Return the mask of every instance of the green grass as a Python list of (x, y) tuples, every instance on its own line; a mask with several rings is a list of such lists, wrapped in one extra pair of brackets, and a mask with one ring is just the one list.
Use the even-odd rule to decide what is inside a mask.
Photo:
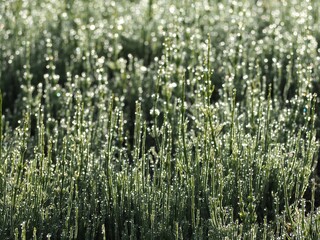
[(320, 235), (319, 123), (320, 59), (320, 2), (315, 0), (302, 1), (206, 0), (189, 1), (153, 0), (129, 1), (61, 1), (47, 0), (43, 1), (13, 0), (0, 3), (0, 239), (319, 239)]

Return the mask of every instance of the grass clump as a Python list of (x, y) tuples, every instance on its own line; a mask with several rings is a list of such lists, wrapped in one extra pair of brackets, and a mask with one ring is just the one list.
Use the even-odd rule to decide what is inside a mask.
[(320, 6), (317, 1), (184, 1), (177, 3), (173, 1), (17, 1), (6, 1), (0, 8), (0, 46), (0, 237), (4, 239), (318, 239), (320, 226), (319, 197), (319, 97), (319, 19), (317, 15)]

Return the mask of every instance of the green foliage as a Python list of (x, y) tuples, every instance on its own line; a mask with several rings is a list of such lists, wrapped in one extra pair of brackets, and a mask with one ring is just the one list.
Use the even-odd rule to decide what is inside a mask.
[(13, 0), (0, 3), (0, 126), (0, 239), (316, 239), (320, 238), (319, 179), (316, 169), (319, 147), (317, 135), (319, 131), (319, 99), (316, 94), (319, 90), (320, 59), (319, 40), (320, 33), (319, 2), (310, 0), (300, 1), (273, 0), (211, 1), (205, 0), (189, 1), (153, 0), (143, 1), (52, 1)]

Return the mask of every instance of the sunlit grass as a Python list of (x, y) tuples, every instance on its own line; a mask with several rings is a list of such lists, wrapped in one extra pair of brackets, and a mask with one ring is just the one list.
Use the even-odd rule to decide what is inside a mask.
[(318, 158), (319, 109), (320, 37), (319, 1), (306, 1), (157, 1), (43, 1), (13, 0), (0, 4), (0, 239), (318, 239), (320, 230)]

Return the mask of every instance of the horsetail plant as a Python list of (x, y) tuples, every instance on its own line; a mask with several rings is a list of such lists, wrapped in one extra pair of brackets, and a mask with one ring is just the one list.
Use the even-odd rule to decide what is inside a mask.
[(147, 1), (44, 1), (24, 1), (4, 1), (0, 8), (0, 239), (318, 239), (320, 226), (319, 195), (319, 113), (320, 33), (319, 2), (310, 0), (298, 1), (253, 0), (233, 1), (175, 1), (171, 0)]

